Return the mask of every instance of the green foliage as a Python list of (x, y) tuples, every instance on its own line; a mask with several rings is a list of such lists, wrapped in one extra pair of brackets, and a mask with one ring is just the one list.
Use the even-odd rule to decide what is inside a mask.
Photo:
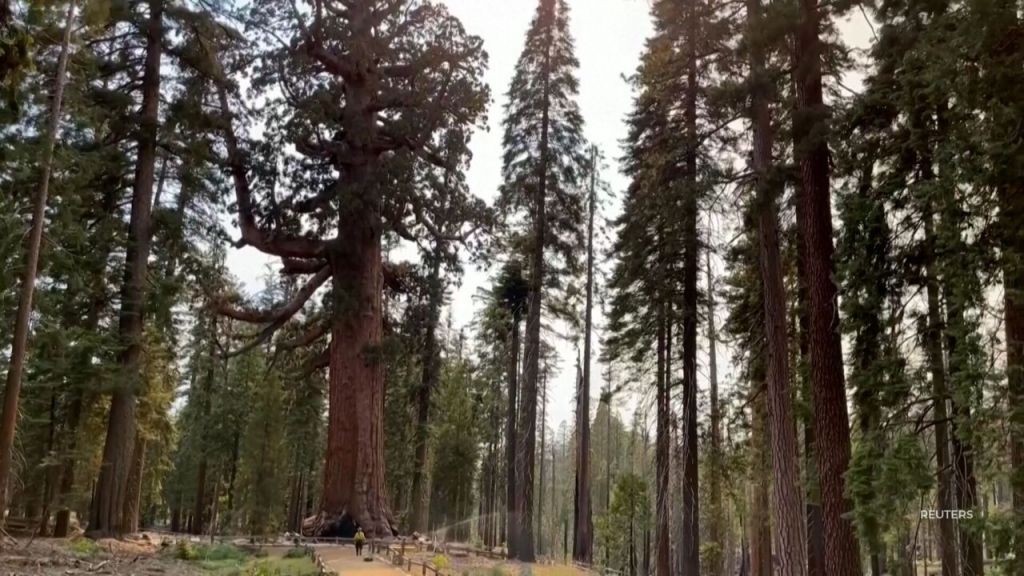
[(69, 552), (78, 557), (88, 558), (94, 556), (102, 550), (97, 543), (91, 539), (82, 537), (70, 541), (67, 545)]
[(446, 570), (450, 567), (450, 562), (446, 555), (439, 554), (434, 556), (431, 560), (431, 564), (439, 570)]
[(630, 566), (637, 567), (641, 561), (643, 554), (641, 547), (637, 545), (639, 535), (651, 527), (651, 503), (648, 493), (648, 485), (645, 479), (635, 474), (627, 474), (620, 477), (616, 482), (610, 508), (607, 512), (598, 516), (595, 521), (597, 544), (606, 550), (610, 568), (629, 573)]
[(180, 560), (193, 561), (200, 558), (199, 551), (187, 540), (179, 540), (176, 545), (174, 551), (174, 557)]

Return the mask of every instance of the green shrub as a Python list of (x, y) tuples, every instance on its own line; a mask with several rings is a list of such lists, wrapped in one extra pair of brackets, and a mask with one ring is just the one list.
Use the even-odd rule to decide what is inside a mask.
[(79, 538), (69, 542), (68, 547), (69, 551), (75, 556), (82, 557), (90, 557), (96, 555), (100, 550), (99, 545), (93, 540), (86, 538)]
[(431, 562), (436, 569), (441, 570), (445, 570), (449, 568), (450, 564), (449, 560), (444, 554), (439, 554), (435, 555)]
[(218, 545), (200, 546), (197, 554), (200, 559), (207, 561), (222, 561), (231, 560), (240, 562), (245, 560), (249, 557), (249, 553), (235, 546), (226, 544), (216, 544)]
[(194, 548), (188, 540), (179, 540), (176, 545), (174, 555), (178, 560), (193, 561), (198, 560), (199, 556), (198, 551)]
[(302, 558), (308, 555), (305, 549), (298, 547), (289, 549), (285, 554), (284, 557), (289, 559), (296, 558)]

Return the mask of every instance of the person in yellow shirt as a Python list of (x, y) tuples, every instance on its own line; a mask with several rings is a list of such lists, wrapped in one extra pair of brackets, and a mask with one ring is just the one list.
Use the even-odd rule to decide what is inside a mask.
[(357, 527), (357, 530), (355, 535), (354, 540), (356, 551), (357, 556), (361, 556), (363, 547), (365, 543), (366, 539), (365, 535), (361, 527)]

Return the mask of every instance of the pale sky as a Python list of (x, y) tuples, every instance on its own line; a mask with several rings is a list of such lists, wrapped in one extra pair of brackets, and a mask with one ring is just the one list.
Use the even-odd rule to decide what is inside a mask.
[[(624, 120), (631, 107), (633, 90), (623, 78), (635, 72), (646, 38), (651, 31), (648, 0), (569, 0), (571, 32), (575, 40), (579, 69), (580, 91), (579, 102), (586, 125), (585, 132), (588, 139), (599, 146), (605, 155), (608, 168), (603, 175), (617, 195), (627, 185), (617, 165), (625, 129)], [(537, 0), (441, 0), (461, 20), (467, 31), (483, 37), (490, 64), (486, 79), (491, 89), (493, 100), (489, 113), (488, 131), (477, 131), (472, 140), (473, 161), (467, 177), (471, 191), (489, 202), (495, 198), (501, 179), (501, 125), (506, 92), (531, 19), (536, 9)], [(566, 342), (559, 345), (561, 373), (549, 384), (548, 427), (555, 430), (563, 420), (571, 423), (575, 402), (575, 345)], [(477, 306), (473, 298), (478, 289), (488, 284), (487, 273), (468, 263), (461, 286), (453, 293), (451, 311), (455, 327), (466, 327), (469, 336)], [(270, 259), (249, 248), (229, 252), (228, 267), (250, 290), (257, 290)], [(862, 47), (869, 38), (870, 31), (858, 14), (841, 26), (846, 41)], [(604, 383), (604, 372), (596, 362), (601, 345), (595, 334), (595, 347), (591, 407), (596, 408), (596, 399)], [(719, 344), (720, 377), (728, 384), (730, 352)], [(595, 310), (597, 326), (602, 325), (600, 310)], [(849, 83), (856, 89), (859, 83), (852, 77)], [(718, 310), (719, 326), (724, 313)], [(701, 389), (706, 387), (702, 376)]]

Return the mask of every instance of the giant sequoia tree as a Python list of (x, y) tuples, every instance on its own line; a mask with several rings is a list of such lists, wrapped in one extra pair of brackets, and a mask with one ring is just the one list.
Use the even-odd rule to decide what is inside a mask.
[[(257, 86), (277, 86), (282, 94), (264, 105), (269, 134), (265, 143), (245, 140), (239, 131), (235, 90), (223, 78), (219, 97), (225, 147), (234, 188), (240, 238), (237, 243), (282, 258), (284, 272), (309, 277), (291, 301), (269, 310), (247, 310), (225, 305), (221, 311), (236, 319), (264, 324), (260, 338), (266, 338), (298, 312), (319, 288), (330, 282), (327, 363), (330, 369), (328, 434), (318, 529), (351, 532), (356, 522), (371, 534), (386, 535), (396, 530), (384, 483), (383, 366), (380, 356), (384, 270), (381, 243), (386, 232), (405, 234), (418, 226), (439, 231), (426, 207), (431, 193), (416, 176), (427, 165), (454, 169), (445, 133), (473, 125), (482, 113), (488, 97), (479, 80), (485, 60), (479, 39), (465, 33), (459, 22), (438, 5), (415, 0), (396, 2), (363, 0), (310, 4), (308, 11), (294, 11), (274, 1), (255, 4), (256, 22), (266, 33), (266, 50), (258, 53)], [(288, 145), (294, 146), (297, 155), (276, 156)]]
[(540, 0), (512, 79), (504, 124), (503, 184), (498, 202), (498, 210), (510, 227), (514, 245), (523, 247), (529, 288), (523, 367), (516, 431), (515, 498), (509, 536), (510, 549), (520, 560), (534, 560), (534, 465), (536, 453), (536, 427), (541, 348), (541, 321), (546, 301), (564, 294), (567, 277), (578, 273), (580, 248), (583, 244), (582, 226), (583, 216), (582, 169), (585, 164), (582, 130), (583, 122), (575, 100), (578, 88), (575, 72), (578, 65), (569, 31), (568, 6), (565, 0)]

